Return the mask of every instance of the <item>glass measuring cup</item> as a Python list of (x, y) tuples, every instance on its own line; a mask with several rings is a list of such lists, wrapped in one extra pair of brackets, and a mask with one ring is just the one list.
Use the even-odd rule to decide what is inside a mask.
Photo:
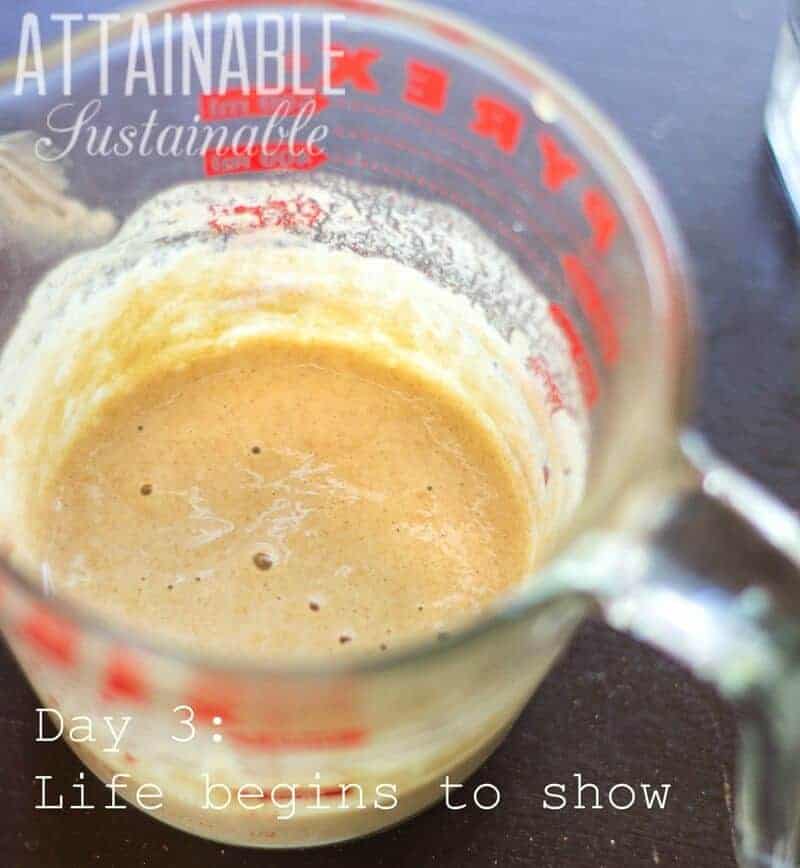
[[(104, 753), (108, 744), (72, 746), (105, 781), (124, 772), (129, 797), (136, 782), (159, 781), (167, 797), (157, 817), (216, 839), (267, 846), (317, 844), (365, 833), (397, 821), (439, 798), (444, 774), (456, 782), (479, 763), (500, 739), (593, 602), (601, 604), (611, 622), (677, 655), (743, 707), (745, 733), (739, 806), (743, 857), (756, 864), (789, 863), (795, 839), (797, 726), (793, 717), (795, 636), (792, 586), (798, 558), (798, 528), (793, 516), (713, 456), (683, 428), (691, 373), (691, 322), (684, 257), (664, 205), (634, 156), (592, 108), (537, 62), (468, 24), (405, 4), (330, 1), (324, 8), (348, 15), (340, 36), (348, 48), (337, 73), (349, 94), (329, 97), (322, 115), (330, 126), (324, 170), (457, 205), (509, 252), (547, 297), (549, 314), (570, 352), (592, 428), (587, 497), (525, 595), (449, 641), (374, 660), (315, 668), (235, 667), (159, 645), (112, 627), (43, 594), (8, 565), (2, 612), (4, 633), (46, 706), (98, 719), (112, 710), (136, 716), (125, 754)], [(54, 215), (79, 214), (67, 239), (46, 220), (25, 220), (50, 208), (41, 187), (25, 188), (31, 208), (3, 227), (4, 323), (8, 331), (40, 274), (85, 244), (105, 241), (117, 221), (166, 187), (230, 169), (268, 170), (257, 153), (212, 153), (202, 158), (98, 158), (71, 151), (69, 201), (55, 198)], [(105, 101), (102, 117), (110, 122), (144, 122), (153, 106), (175, 123), (201, 113), (236, 126), (260, 108), (238, 94), (206, 99), (196, 90), (186, 96)], [(197, 810), (201, 768), (225, 782), (302, 785), (295, 819), (280, 822), (275, 805), (251, 810), (235, 802), (221, 812)], [(278, 220), (303, 226), (303, 208), (225, 202), (209, 215), (208, 233), (258, 233)], [(397, 785), (398, 806), (311, 812), (317, 785), (328, 794), (342, 782)], [(62, 98), (13, 97), (13, 72), (2, 71), (0, 98), (4, 131), (31, 130), (50, 137), (44, 118)], [(74, 103), (83, 104), (97, 94), (92, 38), (75, 45)], [(505, 337), (527, 328), (525, 304), (474, 298)], [(173, 8), (197, 13), (241, 12), (246, 27), (255, 9), (319, 11), (320, 4), (208, 3)], [(704, 557), (709, 537), (734, 527), (745, 548), (728, 565)], [(531, 377), (545, 380), (553, 373), (532, 357)], [(225, 754), (211, 736), (223, 733)], [(56, 63), (47, 77), (59, 81)]]
[(788, 12), (788, 18), (780, 34), (770, 90), (765, 111), (765, 124), (766, 132), (778, 170), (796, 219), (800, 213), (800, 147), (798, 143), (798, 112), (797, 108), (798, 80), (800, 73), (800, 48), (798, 44), (798, 28), (800, 20), (800, 3), (790, 2)]

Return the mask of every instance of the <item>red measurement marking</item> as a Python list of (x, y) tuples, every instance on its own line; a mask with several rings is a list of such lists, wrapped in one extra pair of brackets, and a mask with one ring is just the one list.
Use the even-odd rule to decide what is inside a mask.
[(360, 746), (366, 739), (366, 731), (359, 727), (340, 731), (312, 733), (266, 732), (257, 733), (231, 732), (229, 736), (233, 742), (244, 748), (266, 752), (281, 751), (298, 751), (347, 748)]
[(129, 752), (125, 752), (124, 757), (125, 761), (130, 764), (134, 764), (138, 761), (136, 757)]
[(599, 389), (596, 373), (584, 345), (578, 332), (565, 310), (559, 305), (555, 303), (550, 303), (550, 315), (565, 337), (581, 383), (582, 389), (587, 406), (592, 407), (597, 400)]
[(500, 149), (509, 154), (516, 152), (523, 127), (524, 121), (522, 113), (509, 104), (489, 96), (478, 96), (473, 103), (475, 116), (469, 128), (476, 134), (493, 140)]
[(101, 694), (104, 699), (109, 700), (123, 699), (135, 702), (145, 702), (149, 697), (149, 688), (141, 672), (141, 664), (130, 655), (119, 653), (112, 657), (106, 670), (104, 683)]
[(372, 75), (371, 68), (381, 57), (381, 52), (376, 49), (365, 47), (351, 49), (341, 45), (332, 45), (333, 51), (342, 51), (344, 55), (332, 57), (331, 66), (331, 85), (336, 88), (341, 87), (346, 84), (352, 84), (358, 90), (375, 94), (380, 93), (380, 86)]
[(211, 724), (215, 717), (220, 717), (224, 723), (236, 723), (236, 710), (239, 704), (239, 697), (232, 689), (221, 683), (199, 684), (190, 695), (185, 704), (193, 710), (195, 721), (200, 724)]
[(293, 147), (286, 143), (268, 148), (258, 145), (248, 145), (211, 149), (204, 154), (204, 166), (205, 174), (210, 177), (221, 175), (238, 174), (253, 172), (284, 171), (312, 171), (327, 162), (327, 154), (317, 148), (313, 154), (306, 144), (297, 144)]
[(21, 634), (36, 651), (54, 664), (64, 667), (70, 667), (75, 664), (78, 639), (78, 634), (74, 627), (41, 607), (36, 607), (21, 625)]
[[(343, 784), (339, 786), (318, 787), (312, 786), (305, 787), (293, 786), (294, 798), (299, 800), (323, 798), (328, 798), (342, 795), (343, 789), (345, 793), (352, 785)], [(258, 787), (262, 794), (260, 798), (266, 801), (270, 801), (275, 788), (288, 790), (290, 785), (282, 784), (277, 785)], [(252, 799), (259, 797), (257, 792), (248, 792), (255, 787), (246, 785), (237, 789), (237, 798)]]
[(580, 259), (571, 253), (562, 257), (562, 266), (567, 280), (584, 314), (592, 326), (600, 347), (602, 357), (606, 364), (613, 365), (619, 360), (620, 344), (614, 320), (596, 283)]
[(324, 111), (329, 105), (329, 99), (322, 94), (296, 94), (288, 87), (278, 94), (260, 94), (256, 92), (233, 90), (217, 94), (202, 94), (199, 99), (199, 114), (204, 121), (225, 121), (245, 117), (270, 116), (283, 107), (284, 117), (297, 117), (310, 102), (315, 114)]
[(556, 192), (568, 181), (580, 174), (580, 166), (576, 160), (563, 150), (561, 146), (554, 137), (546, 133), (539, 133), (538, 141), (543, 163), (541, 180), (546, 189)]
[(616, 235), (618, 224), (618, 216), (612, 205), (604, 193), (597, 189), (592, 188), (585, 192), (583, 200), (583, 211), (592, 230), (593, 245), (601, 253), (607, 252), (610, 248)]
[(418, 60), (410, 59), (406, 66), (406, 87), (403, 98), (407, 103), (435, 114), (440, 114), (445, 110), (450, 82), (450, 75), (445, 69), (428, 65)]
[(276, 228), (294, 230), (313, 227), (322, 215), (322, 208), (316, 200), (300, 196), (290, 200), (278, 200), (268, 199), (265, 203), (250, 205), (223, 205), (213, 204), (209, 205), (210, 218), (208, 224), (211, 229), (220, 234), (234, 234), (261, 229)]
[[(325, 798), (342, 795), (343, 789), (346, 793), (347, 785), (337, 786), (319, 787), (319, 798)], [(302, 799), (317, 798), (317, 791), (316, 787), (297, 787), (295, 790), (295, 798)]]
[(528, 365), (532, 372), (537, 376), (544, 386), (546, 391), (546, 398), (552, 412), (565, 408), (564, 402), (562, 394), (549, 369), (543, 356), (537, 356), (528, 358)]

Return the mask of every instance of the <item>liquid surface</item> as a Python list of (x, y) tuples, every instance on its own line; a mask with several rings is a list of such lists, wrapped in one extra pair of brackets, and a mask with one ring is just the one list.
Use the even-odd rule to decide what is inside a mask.
[(268, 658), (384, 651), (420, 636), (441, 634), (480, 612), (492, 599), (521, 580), (531, 559), (531, 514), (524, 490), (500, 444), (459, 399), (408, 370), (387, 367), (365, 354), (333, 345), (256, 342), (151, 378), (109, 403), (65, 455), (36, 519), (43, 570), (59, 592), (128, 625), (212, 652)]

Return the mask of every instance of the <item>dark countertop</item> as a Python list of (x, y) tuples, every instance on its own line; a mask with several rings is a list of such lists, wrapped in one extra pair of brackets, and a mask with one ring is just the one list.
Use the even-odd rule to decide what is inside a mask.
[[(62, 780), (75, 778), (81, 767), (64, 745), (35, 745), (34, 697), (7, 652), (0, 650), (0, 769), (0, 847), (3, 863), (16, 868), (121, 868), (174, 866), (320, 868), (348, 863), (378, 866), (456, 868), (531, 866), (538, 868), (629, 868), (653, 865), (687, 868), (731, 868), (735, 725), (732, 712), (709, 690), (662, 656), (596, 623), (588, 623), (537, 694), (503, 746), (473, 778), (472, 783), (492, 782), (503, 792), (496, 811), (434, 809), (395, 830), (364, 841), (318, 851), (276, 854), (222, 847), (176, 832), (135, 811), (70, 813), (35, 811), (34, 776), (44, 770)], [(464, 11), (543, 56), (587, 92), (617, 124), (648, 161), (669, 197), (693, 254), (708, 337), (697, 421), (718, 449), (797, 508), (800, 504), (796, 451), (800, 421), (798, 345), (800, 333), (797, 235), (773, 173), (762, 133), (762, 111), (783, 5), (765, 0), (495, 0), (450, 0), (439, 4)], [(576, 771), (605, 790), (616, 782), (672, 783), (673, 789), (666, 811), (542, 810), (542, 793), (547, 782), (571, 782)], [(116, 4), (26, 0), (2, 5), (0, 55), (15, 49), (21, 11), (107, 9)], [(94, 781), (89, 794), (100, 800), (102, 787)]]

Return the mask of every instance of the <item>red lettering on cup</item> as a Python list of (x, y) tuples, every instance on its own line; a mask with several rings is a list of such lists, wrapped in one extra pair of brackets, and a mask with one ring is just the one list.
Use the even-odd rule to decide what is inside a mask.
[(334, 45), (333, 50), (343, 52), (342, 56), (333, 56), (331, 60), (331, 86), (338, 88), (346, 84), (352, 84), (356, 89), (364, 92), (376, 94), (380, 92), (380, 86), (373, 76), (371, 69), (374, 63), (380, 59), (381, 54), (378, 50), (366, 47), (351, 49), (341, 45)]
[(407, 62), (406, 71), (406, 87), (403, 97), (407, 103), (437, 114), (442, 113), (446, 106), (450, 80), (449, 73), (444, 69), (425, 64), (417, 60), (411, 59)]
[(540, 133), (538, 137), (539, 146), (543, 161), (542, 173), (541, 177), (543, 185), (552, 192), (556, 192), (566, 183), (580, 173), (580, 164), (565, 151), (554, 137), (546, 133)]
[(531, 370), (542, 383), (545, 388), (547, 402), (552, 412), (555, 412), (564, 408), (563, 396), (548, 367), (545, 360), (542, 356), (536, 356), (528, 358), (528, 365)]
[(585, 401), (588, 407), (592, 407), (598, 398), (599, 392), (599, 386), (594, 368), (580, 336), (578, 332), (565, 310), (556, 303), (550, 303), (550, 314), (553, 321), (559, 328), (567, 341), (569, 348), (581, 385)]
[(311, 94), (298, 94), (293, 92), (291, 88), (285, 88), (282, 92), (274, 94), (263, 94), (233, 90), (217, 94), (201, 94), (199, 101), (199, 115), (203, 121), (224, 121), (247, 117), (271, 116), (281, 108), (285, 111), (284, 117), (297, 117), (309, 103), (313, 103), (313, 115), (323, 111), (329, 106), (329, 99), (321, 93)]
[(248, 205), (234, 205), (210, 204), (208, 227), (219, 234), (236, 234), (261, 229), (277, 228), (294, 230), (313, 227), (322, 215), (322, 208), (316, 200), (302, 195), (290, 200), (267, 199), (264, 203)]
[(207, 150), (204, 155), (204, 172), (209, 177), (223, 175), (273, 171), (312, 171), (327, 162), (327, 154), (317, 148), (311, 149), (305, 144), (292, 145), (286, 143), (268, 148), (259, 145), (230, 147)]
[(591, 325), (597, 338), (603, 360), (611, 366), (619, 360), (620, 346), (619, 339), (614, 321), (601, 292), (591, 275), (578, 257), (572, 254), (562, 256), (562, 267), (566, 278), (584, 314)]
[(49, 612), (42, 607), (36, 607), (21, 625), (21, 634), (36, 651), (51, 662), (64, 667), (70, 667), (76, 662), (77, 640), (77, 632), (72, 625)]
[(522, 113), (511, 105), (490, 96), (480, 96), (475, 99), (473, 104), (475, 115), (470, 127), (473, 132), (480, 136), (492, 139), (501, 150), (510, 154), (516, 151), (522, 132), (524, 121)]
[(329, 797), (346, 795), (348, 788), (353, 785), (342, 784), (335, 786), (321, 786), (318, 788), (314, 786), (302, 787), (295, 788), (294, 794), (296, 799), (308, 799), (320, 797), (321, 798), (329, 798)]
[(194, 720), (201, 724), (212, 724), (215, 718), (221, 718), (224, 723), (235, 723), (239, 698), (233, 689), (217, 681), (210, 681), (206, 683), (197, 684), (185, 703), (194, 713)]
[(282, 732), (278, 731), (260, 732), (230, 732), (228, 738), (242, 748), (266, 752), (282, 752), (329, 749), (342, 749), (360, 746), (366, 740), (366, 731), (360, 728), (349, 729), (327, 732)]
[(117, 652), (110, 660), (105, 673), (102, 691), (102, 698), (109, 700), (122, 699), (139, 703), (147, 701), (149, 695), (149, 689), (145, 680), (141, 673), (141, 667), (133, 656)]
[(592, 237), (595, 248), (601, 253), (607, 252), (610, 248), (616, 235), (618, 227), (618, 216), (613, 206), (604, 193), (597, 189), (592, 188), (585, 192), (583, 200), (583, 210), (592, 231)]

